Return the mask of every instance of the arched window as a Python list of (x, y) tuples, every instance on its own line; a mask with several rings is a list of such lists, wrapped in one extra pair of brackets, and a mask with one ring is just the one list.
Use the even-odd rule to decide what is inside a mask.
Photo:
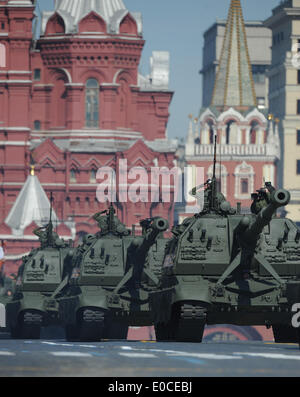
[(76, 171), (75, 169), (71, 169), (70, 174), (70, 182), (76, 182)]
[(99, 126), (99, 85), (97, 80), (95, 79), (89, 79), (86, 84), (86, 127), (90, 127), (90, 128)]
[(67, 98), (66, 81), (67, 83), (65, 76), (61, 74), (55, 75), (56, 79), (52, 93), (53, 113), (52, 126), (59, 128), (64, 128), (66, 125), (67, 102)]
[(226, 144), (241, 144), (241, 135), (240, 130), (237, 124), (234, 120), (230, 120), (226, 125)]
[(206, 122), (204, 127), (202, 131), (201, 132), (201, 143), (204, 144), (214, 144), (215, 129), (214, 124), (212, 120), (208, 120), (210, 121)]
[(34, 123), (34, 129), (36, 130), (40, 130), (41, 128), (41, 122), (39, 120), (35, 120)]
[(255, 121), (254, 120), (251, 124), (250, 135), (250, 144), (256, 144), (257, 142), (257, 133), (258, 123)]
[(231, 120), (232, 121), (229, 121), (226, 125), (226, 144), (230, 144), (231, 138), (232, 138), (230, 133), (231, 131), (231, 125), (235, 122)]
[(0, 44), (0, 67), (2, 67), (2, 68), (6, 67), (6, 48), (4, 44)]
[(34, 69), (34, 81), (40, 81), (41, 79), (41, 69)]
[(249, 192), (249, 179), (247, 178), (242, 178), (241, 180), (241, 184), (240, 193), (243, 194), (248, 194)]
[(238, 165), (235, 169), (234, 175), (235, 177), (235, 197), (236, 199), (247, 200), (250, 198), (250, 193), (254, 191), (254, 178), (255, 174), (253, 166), (250, 164), (248, 164), (244, 161), (243, 163)]
[(212, 128), (212, 124), (211, 126), (210, 124), (209, 135), (210, 144), (214, 144), (214, 135), (215, 137), (213, 126)]
[(97, 170), (94, 168), (93, 168), (90, 173), (90, 181), (91, 183), (95, 183), (96, 182), (96, 178)]

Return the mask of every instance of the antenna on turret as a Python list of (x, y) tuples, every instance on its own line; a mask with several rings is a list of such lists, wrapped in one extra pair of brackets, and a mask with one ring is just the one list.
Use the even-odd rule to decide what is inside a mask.
[(215, 135), (214, 148), (214, 157), (213, 172), (213, 179), (216, 179), (216, 167), (217, 157), (216, 159), (217, 153), (217, 135)]
[(51, 190), (50, 199), (50, 214), (49, 223), (53, 222), (52, 221), (52, 215), (53, 207), (52, 205), (53, 201), (53, 194)]
[(217, 134), (215, 135), (214, 150), (214, 155), (213, 174), (211, 186), (211, 201), (210, 203), (211, 209), (216, 209), (216, 197), (217, 193), (216, 172), (217, 152)]
[(109, 209), (108, 213), (109, 219), (108, 218), (109, 222), (108, 228), (109, 226), (109, 231), (111, 232), (113, 231), (114, 223), (114, 218), (115, 210), (113, 204), (113, 192), (114, 186), (113, 171), (111, 174), (111, 197)]
[(47, 238), (49, 246), (53, 246), (54, 242), (53, 233), (52, 214), (53, 210), (53, 204), (52, 206), (53, 200), (53, 194), (51, 191), (50, 198), (50, 214), (48, 226), (47, 225), (46, 230)]

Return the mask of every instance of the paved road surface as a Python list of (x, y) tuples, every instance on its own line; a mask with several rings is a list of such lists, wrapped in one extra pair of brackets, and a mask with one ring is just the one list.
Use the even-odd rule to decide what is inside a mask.
[(300, 377), (300, 351), (297, 344), (276, 344), (272, 342), (205, 342), (201, 344), (181, 343), (166, 343), (139, 341), (104, 341), (100, 343), (69, 343), (62, 339), (56, 340), (13, 340), (4, 334), (0, 335), (0, 377), (125, 377), (230, 377)]

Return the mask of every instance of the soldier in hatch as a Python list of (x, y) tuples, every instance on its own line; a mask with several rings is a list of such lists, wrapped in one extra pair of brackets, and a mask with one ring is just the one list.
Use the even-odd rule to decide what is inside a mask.
[[(208, 211), (211, 207), (213, 199), (212, 194), (213, 196), (213, 181), (209, 178), (205, 183), (196, 187), (192, 189), (189, 194), (194, 197), (199, 201), (197, 202), (201, 202), (203, 196), (203, 192), (199, 192), (199, 189), (205, 188), (204, 193), (204, 201), (203, 212)], [(219, 208), (221, 203), (226, 201), (226, 199), (224, 195), (220, 192), (216, 192), (216, 203), (218, 208)]]
[(114, 215), (115, 211), (112, 205), (111, 205), (109, 209), (95, 214), (92, 218), (96, 220), (101, 231), (101, 234), (114, 233), (120, 235), (127, 236), (131, 233), (130, 232), (120, 220)]
[(267, 207), (271, 200), (271, 195), (275, 190), (275, 189), (270, 182), (266, 182), (265, 184), (265, 188), (262, 188), (256, 191), (258, 192), (253, 194), (251, 196), (253, 202), (251, 206), (251, 212), (256, 215), (264, 208)]
[(39, 240), (41, 244), (41, 248), (45, 248), (49, 246), (53, 246), (59, 248), (66, 246), (66, 244), (64, 240), (60, 239), (57, 233), (53, 232), (53, 226), (51, 222), (46, 226), (44, 227), (40, 227), (34, 230), (33, 233), (39, 237)]

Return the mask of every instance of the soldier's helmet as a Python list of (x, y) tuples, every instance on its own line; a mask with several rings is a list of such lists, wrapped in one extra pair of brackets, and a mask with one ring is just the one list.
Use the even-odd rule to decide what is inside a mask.
[(107, 212), (104, 216), (104, 212), (96, 213), (93, 217), (97, 222), (101, 232), (101, 234), (106, 234), (110, 232), (116, 233), (117, 234), (126, 236), (130, 234), (130, 232), (126, 227), (119, 219), (118, 217), (114, 216), (113, 215), (112, 221), (112, 225), (111, 222), (110, 217), (108, 213)]

